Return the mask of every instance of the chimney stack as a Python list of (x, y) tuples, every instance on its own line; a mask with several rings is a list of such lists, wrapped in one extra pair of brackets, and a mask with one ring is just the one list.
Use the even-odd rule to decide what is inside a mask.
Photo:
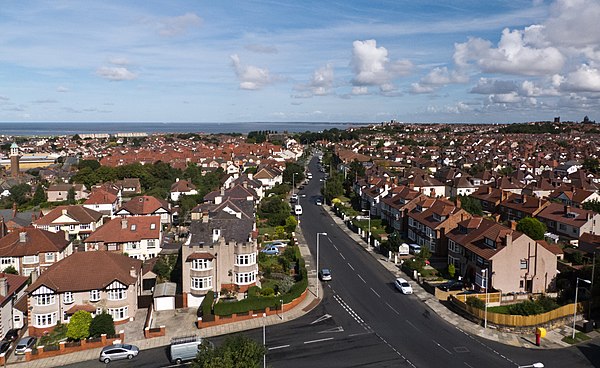
[(571, 208), (570, 206), (566, 205), (564, 207), (564, 214), (568, 214), (570, 212)]
[(0, 296), (4, 297), (8, 296), (8, 292), (9, 288), (8, 281), (6, 277), (2, 277), (1, 279), (0, 277)]
[(455, 206), (460, 209), (462, 204), (460, 199), (459, 196), (456, 196), (455, 199)]
[(121, 221), (121, 228), (122, 230), (127, 229), (127, 220), (126, 218), (122, 218)]
[(511, 230), (515, 231), (517, 226), (517, 222), (513, 220), (510, 221), (510, 226)]
[(130, 276), (136, 278), (137, 278), (137, 272), (135, 268), (135, 267), (132, 266), (130, 270)]
[(26, 231), (21, 231), (19, 234), (19, 242), (21, 243), (25, 243), (27, 240), (27, 235)]

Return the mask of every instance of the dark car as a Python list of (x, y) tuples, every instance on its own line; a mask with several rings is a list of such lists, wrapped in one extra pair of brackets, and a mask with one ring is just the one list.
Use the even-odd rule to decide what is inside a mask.
[(6, 334), (3, 339), (3, 340), (7, 341), (12, 342), (17, 340), (19, 336), (19, 329), (10, 329)]
[(463, 286), (462, 282), (452, 281), (450, 281), (445, 283), (438, 285), (438, 288), (443, 291), (458, 291), (463, 290)]
[(7, 351), (10, 347), (10, 342), (8, 341), (0, 341), (0, 354), (6, 353)]

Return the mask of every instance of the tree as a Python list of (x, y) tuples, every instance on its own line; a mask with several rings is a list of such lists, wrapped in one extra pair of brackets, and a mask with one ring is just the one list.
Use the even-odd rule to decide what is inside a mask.
[(304, 168), (300, 165), (296, 163), (288, 162), (285, 169), (284, 169), (282, 177), (284, 182), (290, 183), (296, 186), (303, 181), (305, 177), (304, 174)]
[(199, 350), (197, 357), (192, 363), (192, 367), (197, 368), (257, 368), (261, 367), (264, 354), (266, 353), (266, 348), (262, 345), (247, 337), (240, 335), (234, 335), (226, 338), (222, 345), (216, 348), (208, 344), (202, 344)]
[(104, 311), (100, 314), (98, 314), (93, 318), (89, 327), (89, 335), (92, 337), (98, 337), (103, 334), (110, 336), (115, 335), (115, 331), (113, 317), (109, 314)]
[(547, 229), (545, 224), (534, 218), (527, 217), (520, 220), (517, 224), (516, 230), (521, 232), (527, 235), (534, 240), (543, 240)]
[(290, 233), (294, 231), (295, 231), (297, 225), (297, 221), (295, 217), (293, 216), (288, 216), (288, 218), (286, 220), (285, 225), (284, 227), (286, 232)]
[(80, 170), (86, 167), (88, 167), (92, 170), (96, 170), (101, 166), (99, 162), (96, 160), (80, 160), (77, 166), (78, 169)]
[(42, 185), (41, 184), (37, 186), (37, 187), (32, 200), (32, 204), (35, 206), (39, 205), (42, 203), (46, 202), (47, 198), (46, 194)]
[(403, 243), (402, 238), (399, 232), (395, 231), (393, 231), (388, 237), (386, 242), (383, 243), (381, 248), (385, 255), (388, 251), (397, 252), (398, 252), (400, 245)]
[(67, 203), (71, 205), (74, 205), (76, 202), (76, 193), (74, 187), (71, 187), (68, 192), (67, 195)]
[(69, 322), (66, 335), (69, 338), (73, 340), (79, 340), (84, 339), (90, 336), (90, 326), (92, 321), (92, 317), (90, 313), (86, 311), (81, 310), (74, 313)]
[(459, 196), (459, 198), (461, 202), (461, 208), (473, 215), (479, 216), (483, 215), (482, 207), (480, 201), (474, 198), (467, 196)]
[(453, 263), (451, 263), (448, 265), (448, 269), (447, 269), (449, 277), (452, 279), (453, 279), (455, 275), (456, 269)]
[(171, 279), (171, 274), (176, 266), (177, 256), (175, 255), (167, 255), (165, 256), (160, 256), (156, 262), (153, 268), (153, 272), (156, 273), (161, 281), (167, 281)]
[(27, 184), (18, 184), (10, 187), (10, 194), (9, 199), (15, 203), (19, 206), (25, 204), (28, 200), (31, 190), (31, 186)]
[(8, 274), (18, 275), (19, 274), (15, 267), (11, 265), (7, 266), (2, 272)]

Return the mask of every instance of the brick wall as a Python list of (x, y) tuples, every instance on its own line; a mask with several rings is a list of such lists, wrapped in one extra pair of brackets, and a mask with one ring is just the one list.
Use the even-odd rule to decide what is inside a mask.
[(33, 360), (47, 358), (89, 349), (101, 348), (114, 343), (118, 340), (121, 342), (125, 342), (125, 334), (122, 329), (119, 333), (118, 337), (112, 338), (107, 338), (106, 334), (102, 334), (100, 339), (97, 339), (93, 341), (83, 340), (80, 341), (81, 345), (72, 345), (65, 342), (59, 342), (59, 350), (45, 351), (43, 346), (38, 346), (36, 353), (33, 353), (31, 349), (28, 349), (25, 354), (26, 361), (31, 361)]

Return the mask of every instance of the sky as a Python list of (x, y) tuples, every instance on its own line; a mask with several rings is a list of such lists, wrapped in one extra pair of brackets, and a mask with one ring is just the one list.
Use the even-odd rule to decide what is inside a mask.
[(501, 123), (553, 120), (558, 115), (562, 120), (581, 121), (584, 116), (600, 121), (600, 0), (485, 0), (335, 0), (143, 1), (31, 1), (5, 1), (0, 8), (0, 122), (13, 122), (363, 122), (367, 123), (383, 121)]

